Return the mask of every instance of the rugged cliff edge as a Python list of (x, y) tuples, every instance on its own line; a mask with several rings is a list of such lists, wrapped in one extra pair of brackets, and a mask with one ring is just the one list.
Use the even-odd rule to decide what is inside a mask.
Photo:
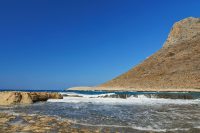
[(4, 92), (0, 92), (0, 105), (5, 105), (22, 104), (31, 104), (35, 102), (43, 101), (47, 101), (49, 99), (61, 99), (63, 98), (61, 94), (57, 93), (38, 92), (16, 92), (10, 91), (6, 91)]

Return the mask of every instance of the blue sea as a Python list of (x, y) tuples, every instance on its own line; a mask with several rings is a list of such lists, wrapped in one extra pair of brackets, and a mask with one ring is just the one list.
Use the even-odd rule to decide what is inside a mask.
[[(36, 103), (32, 105), (21, 105), (10, 107), (0, 107), (0, 111), (6, 111), (16, 113), (38, 114), (58, 117), (62, 119), (67, 119), (72, 121), (77, 124), (86, 126), (107, 127), (119, 129), (120, 132), (130, 132), (134, 131), (143, 132), (188, 132), (192, 129), (197, 129), (195, 130), (200, 131), (200, 93), (192, 92), (129, 92), (131, 91), (123, 92), (91, 91), (54, 90), (50, 90), (46, 92), (59, 92), (65, 97), (62, 99), (50, 99), (46, 102), (42, 102)], [(45, 90), (39, 90), (42, 91), (47, 91)]]

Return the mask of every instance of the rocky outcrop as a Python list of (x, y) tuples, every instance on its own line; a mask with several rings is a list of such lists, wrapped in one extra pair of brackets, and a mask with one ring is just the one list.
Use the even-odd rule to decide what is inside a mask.
[(187, 18), (175, 23), (172, 28), (168, 37), (164, 45), (164, 47), (167, 47), (175, 45), (176, 43), (180, 43), (191, 40), (191, 39), (199, 34), (200, 34), (200, 18), (188, 17), (190, 18)]
[[(116, 132), (120, 130), (117, 128), (109, 127), (89, 126), (86, 124), (79, 124), (73, 121), (63, 118), (61, 119), (55, 116), (54, 117), (52, 116), (32, 114), (32, 115), (20, 113), (16, 114), (0, 112), (0, 133), (93, 133), (112, 132)], [(134, 129), (134, 130), (130, 132), (140, 132)]]
[(175, 23), (169, 35), (167, 40), (164, 45), (160, 50), (138, 65), (132, 69), (116, 78), (101, 85), (95, 89), (114, 90), (123, 90), (152, 91), (158, 90), (161, 91), (169, 90), (173, 91), (182, 90), (186, 91), (195, 90), (200, 90), (200, 18), (190, 17), (176, 23)]
[(57, 93), (53, 93), (41, 92), (32, 92), (31, 91), (30, 96), (33, 102), (42, 101), (47, 101), (49, 99), (62, 99), (63, 98), (61, 94)]
[(7, 91), (9, 92), (0, 92), (0, 105), (5, 105), (22, 104), (31, 104), (35, 102), (42, 101), (47, 101), (49, 99), (61, 99), (63, 98), (61, 94), (57, 93), (38, 92), (11, 92)]

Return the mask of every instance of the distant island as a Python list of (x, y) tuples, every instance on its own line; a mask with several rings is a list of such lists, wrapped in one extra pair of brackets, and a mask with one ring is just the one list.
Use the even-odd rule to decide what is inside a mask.
[(138, 65), (127, 72), (105, 83), (95, 87), (79, 87), (69, 88), (72, 90), (114, 90), (125, 91), (129, 90), (134, 91), (200, 91), (200, 18), (189, 17), (182, 20), (174, 24), (168, 37), (165, 43), (161, 49)]

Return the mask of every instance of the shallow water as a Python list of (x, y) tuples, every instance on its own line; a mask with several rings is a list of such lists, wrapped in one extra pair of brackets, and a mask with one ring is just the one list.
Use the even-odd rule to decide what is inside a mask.
[[(63, 95), (68, 95), (63, 99), (55, 100), (51, 99), (44, 103), (37, 103), (32, 105), (24, 106), (17, 106), (9, 108), (0, 108), (1, 111), (13, 111), (16, 113), (41, 114), (45, 115), (56, 116), (69, 119), (77, 123), (80, 123), (84, 125), (94, 126), (113, 127), (126, 129), (136, 129), (142, 131), (155, 131), (162, 132), (169, 131), (178, 132), (188, 131), (195, 128), (200, 128), (200, 106), (199, 93), (173, 93), (172, 100), (170, 97), (166, 98), (161, 98), (153, 92), (150, 96), (143, 93), (135, 93), (129, 92), (122, 98), (116, 98), (116, 94), (120, 96), (119, 92), (115, 93), (95, 93), (93, 92), (89, 93), (73, 92), (62, 92)], [(182, 98), (183, 99), (174, 99), (174, 95), (192, 95), (192, 98), (187, 96)], [(180, 98), (183, 96), (178, 96)]]

